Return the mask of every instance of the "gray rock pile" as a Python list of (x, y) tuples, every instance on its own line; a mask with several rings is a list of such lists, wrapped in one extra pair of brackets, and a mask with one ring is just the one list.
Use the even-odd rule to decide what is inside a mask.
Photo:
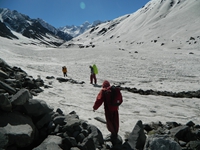
[(130, 92), (139, 94), (144, 95), (150, 95), (163, 96), (167, 96), (177, 98), (200, 98), (200, 90), (194, 91), (185, 91), (179, 92), (159, 91), (155, 91), (151, 89), (149, 90), (144, 90), (135, 88), (125, 87), (119, 87), (123, 90), (129, 91)]
[(32, 149), (36, 150), (51, 149), (79, 149), (95, 149), (103, 145), (103, 137), (100, 131), (94, 125), (89, 125), (86, 121), (79, 119), (78, 115), (74, 111), (66, 115), (61, 111), (63, 110), (57, 109), (55, 113), (52, 108), (48, 106), (44, 100), (33, 99), (33, 95), (37, 96), (37, 93), (42, 92), (40, 86), (45, 86), (43, 80), (39, 78), (38, 79), (34, 79), (21, 69), (16, 67), (10, 67), (4, 60), (0, 59), (0, 149), (11, 150), (27, 150)]
[(26, 88), (31, 94), (36, 96), (39, 93), (43, 91), (40, 87), (44, 85), (44, 84), (43, 80), (38, 77), (38, 79), (34, 79), (32, 76), (28, 76), (27, 73), (20, 68), (16, 67), (12, 67), (12, 68), (3, 60), (0, 57), (0, 93), (7, 93), (10, 95), (16, 94), (16, 92), (23, 88)]
[[(77, 81), (73, 79), (68, 77), (64, 78), (60, 77), (55, 78), (61, 83), (64, 82), (69, 82), (73, 84), (83, 84), (86, 82), (82, 81)], [(49, 77), (46, 78), (49, 79)]]
[[(87, 121), (80, 119), (78, 115), (73, 111), (68, 114), (64, 114), (59, 108), (55, 111), (44, 102), (46, 101), (33, 98), (33, 95), (36, 95), (42, 91), (40, 87), (45, 86), (43, 80), (39, 78), (38, 79), (34, 79), (21, 69), (16, 67), (11, 67), (4, 61), (0, 58), (0, 150), (45, 150), (43, 149), (52, 150), (200, 150), (200, 126), (195, 124), (191, 121), (184, 125), (179, 124), (175, 122), (168, 122), (165, 124), (160, 123), (162, 122), (154, 123), (144, 124), (139, 120), (136, 124), (131, 132), (127, 134), (124, 142), (119, 134), (118, 137), (113, 137), (109, 135), (104, 139), (100, 130), (95, 126), (87, 123)], [(73, 80), (65, 80), (67, 82)], [(63, 79), (61, 79), (64, 83)]]

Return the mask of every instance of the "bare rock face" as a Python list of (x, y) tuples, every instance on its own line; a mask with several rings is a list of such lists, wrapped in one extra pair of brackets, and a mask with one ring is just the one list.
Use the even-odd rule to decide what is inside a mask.
[(174, 139), (166, 135), (150, 135), (148, 138), (148, 139), (145, 146), (144, 150), (158, 150), (156, 149), (163, 150), (182, 150), (181, 146), (175, 141), (174, 140)]
[(9, 145), (15, 145), (18, 147), (25, 147), (30, 145), (34, 140), (36, 134), (36, 130), (35, 126), (32, 121), (30, 117), (22, 114), (18, 112), (11, 112), (7, 113), (1, 112), (0, 119), (1, 120), (0, 124), (0, 128), (3, 128), (6, 132), (6, 134), (4, 135), (8, 136), (9, 141), (8, 144)]
[(24, 89), (20, 89), (22, 90), (19, 90), (16, 94), (12, 96), (11, 101), (12, 105), (24, 105), (28, 100), (32, 98), (32, 96), (29, 91), (30, 90)]
[(50, 149), (54, 150), (52, 149), (58, 150), (62, 150), (60, 147), (61, 144), (62, 146), (62, 138), (60, 136), (50, 135), (49, 135), (40, 145), (33, 149), (34, 150), (39, 150)]

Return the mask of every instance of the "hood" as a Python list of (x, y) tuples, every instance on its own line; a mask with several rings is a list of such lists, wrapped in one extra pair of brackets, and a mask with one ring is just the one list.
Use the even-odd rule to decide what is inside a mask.
[(110, 83), (106, 80), (105, 80), (102, 85), (103, 88), (107, 88), (110, 87)]

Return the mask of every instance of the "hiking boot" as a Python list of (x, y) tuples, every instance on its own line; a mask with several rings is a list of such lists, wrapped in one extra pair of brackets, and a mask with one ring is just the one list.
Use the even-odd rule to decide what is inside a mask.
[(123, 142), (121, 137), (117, 134), (113, 135), (111, 135), (111, 142), (113, 146), (120, 145), (122, 145), (122, 141)]

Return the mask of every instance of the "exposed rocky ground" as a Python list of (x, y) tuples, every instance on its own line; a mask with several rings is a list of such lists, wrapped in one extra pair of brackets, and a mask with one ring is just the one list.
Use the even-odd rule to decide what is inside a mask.
[[(59, 108), (55, 111), (43, 100), (32, 98), (43, 91), (40, 87), (51, 88), (49, 85), (45, 85), (44, 81), (39, 77), (35, 79), (27, 74), (26, 72), (19, 68), (9, 66), (4, 60), (0, 59), (0, 149), (11, 150), (42, 150), (46, 149), (57, 150), (110, 150), (108, 149), (117, 150), (200, 150), (200, 126), (190, 121), (185, 125), (175, 122), (168, 122), (164, 123), (160, 122), (154, 122), (147, 124), (143, 124), (141, 120), (138, 121), (133, 129), (130, 133), (127, 133), (125, 141), (123, 141), (120, 134), (116, 139), (108, 135), (105, 140), (100, 130), (95, 126), (87, 123), (87, 121), (83, 120), (73, 111), (68, 114), (64, 114)], [(199, 91), (193, 92), (174, 93), (172, 92), (147, 91), (132, 89), (127, 87), (121, 89), (140, 94), (153, 94), (165, 96), (182, 97), (195, 97), (199, 98)], [(57, 78), (58, 82), (69, 82), (72, 84), (84, 84), (84, 82), (79, 82), (72, 79), (61, 78)], [(46, 77), (50, 79), (55, 77)]]
[(133, 93), (137, 93), (143, 95), (151, 95), (164, 96), (168, 96), (176, 98), (200, 98), (200, 90), (194, 91), (189, 91), (175, 92), (169, 91), (171, 92), (167, 91), (156, 91), (149, 89), (151, 90), (145, 90), (134, 88), (125, 87), (121, 87), (122, 90), (126, 90)]

